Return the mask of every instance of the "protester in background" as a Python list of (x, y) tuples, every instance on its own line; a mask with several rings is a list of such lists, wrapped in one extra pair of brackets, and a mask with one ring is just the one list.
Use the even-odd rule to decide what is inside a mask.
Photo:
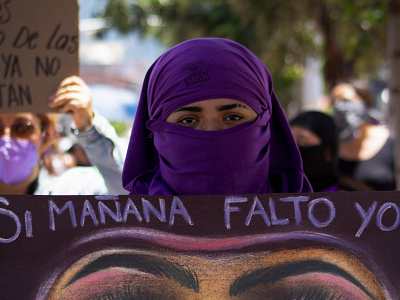
[(92, 165), (85, 150), (84, 149), (79, 143), (74, 143), (66, 152), (66, 153), (71, 155), (75, 160), (76, 164), (76, 166), (83, 166), (81, 167), (88, 166), (92, 166)]
[(85, 149), (89, 156), (92, 163), (97, 166), (100, 173), (96, 170), (91, 168), (73, 168), (69, 169), (59, 176), (49, 178), (41, 167), (43, 155), (52, 143), (55, 134), (56, 118), (51, 114), (17, 113), (13, 114), (0, 114), (0, 194), (124, 194), (120, 179), (123, 161), (118, 144), (118, 138), (113, 128), (106, 119), (93, 112), (90, 90), (83, 80), (75, 76), (64, 79), (57, 91), (50, 99), (50, 107), (62, 113), (67, 113), (71, 115), (74, 122), (73, 131), (79, 142)]
[(63, 133), (57, 129), (55, 135), (52, 140), (51, 144), (42, 155), (42, 159), (43, 167), (48, 171), (49, 175), (55, 176), (59, 176), (67, 170), (76, 166), (82, 167), (86, 166), (88, 167), (92, 166), (86, 153), (82, 146), (78, 143), (76, 137), (72, 135), (67, 136), (63, 136)]
[(333, 117), (339, 130), (339, 154), (338, 169), (341, 188), (348, 190), (395, 190), (394, 156), (394, 140), (387, 126), (380, 125), (377, 119), (370, 113), (372, 104), (370, 100), (364, 96), (365, 92), (361, 93), (353, 86), (347, 83), (343, 83), (335, 86), (331, 93), (333, 109)]
[[(63, 173), (68, 169), (77, 166), (76, 161), (72, 155), (64, 151), (65, 139), (60, 137), (57, 130), (56, 130), (51, 142), (50, 146), (46, 149), (42, 155), (42, 165), (45, 170), (47, 170), (49, 176), (59, 176)], [(54, 113), (53, 115), (55, 118), (56, 116)]]
[(324, 113), (317, 111), (306, 111), (299, 114), (293, 118), (290, 122), (291, 129), (294, 137), (299, 148), (303, 163), (304, 171), (312, 186), (314, 192), (329, 192), (338, 191), (337, 176), (336, 172), (338, 153), (338, 136), (334, 121), (331, 117)]
[(301, 158), (285, 117), (272, 87), (272, 78), (264, 64), (252, 53), (240, 44), (226, 39), (210, 38), (203, 38), (186, 41), (174, 47), (162, 55), (150, 68), (146, 75), (131, 135), (123, 171), (123, 185), (132, 194), (152, 195), (231, 194), (240, 194), (282, 192), (312, 192), (311, 187), (303, 172)]

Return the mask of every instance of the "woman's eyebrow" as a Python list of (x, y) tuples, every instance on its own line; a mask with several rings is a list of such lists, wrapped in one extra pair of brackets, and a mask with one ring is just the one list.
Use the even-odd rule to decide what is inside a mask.
[(337, 266), (333, 264), (317, 260), (308, 260), (310, 261), (305, 261), (263, 268), (252, 270), (235, 279), (235, 281), (231, 284), (229, 293), (231, 297), (239, 294), (260, 284), (274, 283), (284, 278), (317, 272), (320, 273), (327, 273), (341, 277), (355, 285), (367, 295), (372, 298), (374, 297), (365, 286), (365, 285), (351, 274)]
[(81, 270), (68, 282), (67, 286), (93, 273), (101, 271), (105, 269), (120, 267), (135, 269), (158, 276), (166, 277), (166, 278), (171, 279), (181, 284), (181, 286), (194, 290), (195, 292), (199, 292), (199, 282), (196, 273), (187, 267), (182, 266), (177, 263), (161, 258), (154, 257), (149, 255), (135, 254), (108, 254), (110, 255), (103, 256), (88, 264)]
[(230, 104), (226, 105), (223, 105), (219, 107), (218, 106), (218, 111), (222, 111), (238, 108), (243, 108), (248, 109), (248, 107), (244, 105), (240, 104)]
[(197, 106), (186, 106), (182, 107), (172, 112), (174, 113), (183, 111), (198, 112), (202, 112), (202, 108)]
[[(217, 109), (217, 111), (223, 111), (238, 108), (243, 108), (247, 109), (249, 108), (245, 105), (234, 103), (236, 104), (231, 104), (219, 106)], [(174, 113), (184, 111), (197, 112), (201, 112), (203, 111), (202, 107), (196, 106), (184, 106), (172, 112)]]

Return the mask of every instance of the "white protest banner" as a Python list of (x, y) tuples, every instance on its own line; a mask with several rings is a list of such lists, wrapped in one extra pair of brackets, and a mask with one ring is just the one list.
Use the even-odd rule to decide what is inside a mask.
[(73, 75), (79, 75), (79, 38), (78, 15), (78, 4), (76, 0), (0, 0), (0, 113), (33, 112), (49, 112), (48, 102), (49, 96), (55, 92), (60, 82), (66, 77)]

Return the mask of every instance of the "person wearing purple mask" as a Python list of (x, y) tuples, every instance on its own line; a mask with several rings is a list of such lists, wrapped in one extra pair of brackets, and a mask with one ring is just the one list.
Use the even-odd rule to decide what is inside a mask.
[(49, 116), (44, 114), (19, 113), (17, 114), (0, 114), (0, 194), (25, 194), (32, 193), (31, 183), (35, 181), (39, 172), (39, 158), (44, 151), (50, 144), (54, 130), (54, 125)]
[(50, 97), (49, 107), (54, 109), (61, 113), (70, 114), (73, 121), (73, 131), (96, 167), (76, 167), (69, 169), (59, 176), (49, 176), (43, 166), (43, 156), (54, 141), (56, 134), (56, 125), (57, 119), (56, 114), (40, 114), (30, 113), (0, 114), (0, 194), (36, 194), (40, 195), (55, 194), (93, 194), (97, 195), (104, 194), (126, 194), (122, 187), (120, 179), (123, 161), (118, 145), (118, 138), (114, 129), (105, 118), (93, 112), (90, 89), (82, 79), (76, 76), (72, 76), (63, 80), (55, 94)]
[(271, 75), (263, 63), (245, 47), (231, 40), (216, 38), (202, 38), (186, 41), (172, 48), (159, 57), (150, 68), (145, 77), (138, 108), (135, 118), (122, 176), (123, 187), (132, 194), (143, 195), (195, 195), (218, 194), (249, 194), (287, 192), (313, 192), (311, 187), (303, 171), (301, 158), (288, 123), (273, 89)]

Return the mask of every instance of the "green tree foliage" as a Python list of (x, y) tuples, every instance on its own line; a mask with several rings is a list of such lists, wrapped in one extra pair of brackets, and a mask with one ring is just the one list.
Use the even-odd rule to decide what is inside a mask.
[(122, 33), (136, 30), (144, 34), (153, 34), (169, 47), (188, 39), (202, 37), (220, 37), (232, 39), (246, 46), (264, 62), (271, 72), (275, 81), (275, 86), (278, 90), (289, 89), (293, 80), (302, 76), (306, 57), (313, 56), (324, 61), (324, 74), (328, 89), (339, 81), (375, 75), (384, 62), (385, 54), (386, 12), (387, 0), (284, 0), (160, 0), (109, 0), (105, 14)]
[(384, 65), (386, 50), (386, 29), (387, 15), (386, 10), (387, 4), (387, 0), (340, 1), (330, 0), (319, 1), (317, 0), (310, 0), (310, 6), (312, 13), (312, 17), (317, 27), (323, 38), (322, 56), (325, 62), (325, 79), (330, 87), (341, 80), (376, 76), (377, 71)]

